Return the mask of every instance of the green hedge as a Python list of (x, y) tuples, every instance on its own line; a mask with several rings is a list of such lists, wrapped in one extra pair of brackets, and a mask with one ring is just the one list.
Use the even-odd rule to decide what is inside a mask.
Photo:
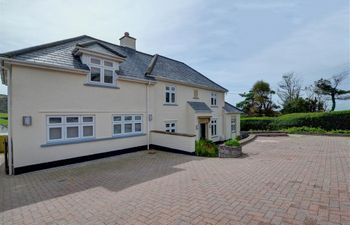
[(302, 126), (310, 127), (319, 128), (323, 129), (327, 131), (334, 130), (350, 130), (350, 109), (345, 111), (328, 112), (316, 113), (298, 113), (288, 114), (277, 117), (242, 117), (241, 122), (241, 131), (256, 130), (275, 130), (286, 129), (292, 127), (304, 127)]
[(241, 117), (241, 129), (242, 131), (257, 130), (270, 130), (272, 129), (271, 125), (275, 119), (276, 118), (270, 117)]
[(304, 127), (293, 127), (281, 130), (291, 134), (337, 134), (346, 135), (350, 135), (350, 130), (333, 130), (327, 131), (323, 129), (319, 128), (309, 127), (302, 126)]

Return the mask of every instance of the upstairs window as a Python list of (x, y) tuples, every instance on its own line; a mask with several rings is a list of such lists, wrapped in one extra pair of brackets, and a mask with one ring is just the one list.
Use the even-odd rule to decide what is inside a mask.
[(176, 100), (176, 87), (174, 86), (166, 86), (165, 91), (165, 103), (171, 104), (175, 104)]
[(165, 132), (169, 132), (174, 133), (176, 132), (176, 121), (168, 121), (170, 122), (166, 122), (165, 125)]
[(196, 88), (193, 92), (194, 94), (193, 99), (199, 99), (198, 95), (198, 91)]
[(90, 58), (90, 71), (89, 82), (94, 83), (106, 85), (116, 85), (114, 67), (114, 63), (110, 61), (94, 58)]
[(212, 92), (211, 95), (211, 106), (216, 106), (217, 104), (217, 94)]

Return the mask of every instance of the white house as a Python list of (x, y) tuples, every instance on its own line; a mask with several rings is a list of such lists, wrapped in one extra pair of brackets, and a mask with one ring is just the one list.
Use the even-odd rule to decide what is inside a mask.
[(159, 55), (150, 55), (136, 50), (136, 39), (126, 33), (120, 40), (120, 45), (106, 42), (86, 35), (6, 53), (0, 55), (2, 83), (8, 86), (9, 134), (9, 163), (10, 173), (14, 174), (102, 157), (151, 148), (173, 151), (180, 151), (194, 154), (194, 141), (203, 137), (217, 142), (226, 140), (239, 135), (240, 130), (239, 121), (240, 111), (224, 101), (227, 90), (184, 63)]

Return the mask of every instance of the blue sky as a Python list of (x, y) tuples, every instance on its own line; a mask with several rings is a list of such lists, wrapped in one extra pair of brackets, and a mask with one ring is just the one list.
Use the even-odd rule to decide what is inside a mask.
[[(350, 11), (349, 0), (251, 0), (211, 1), (188, 0), (168, 1), (154, 0), (136, 1), (120, 0), (92, 1), (78, 0), (74, 1), (52, 0), (41, 1), (9, 0), (0, 0), (0, 52), (8, 51), (85, 34), (118, 44), (120, 36), (126, 31), (137, 38), (137, 49), (152, 54), (158, 53), (185, 62), (218, 83), (229, 89), (227, 100), (234, 104), (240, 100), (238, 94), (249, 90), (255, 81), (263, 79), (271, 84), (275, 90), (283, 73), (294, 71), (300, 79), (302, 79), (305, 86), (322, 77), (326, 78), (334, 74), (350, 69)], [(350, 101), (339, 102), (337, 109), (350, 109)], [(350, 90), (350, 78), (341, 86)], [(6, 87), (0, 86), (0, 93), (6, 93)]]

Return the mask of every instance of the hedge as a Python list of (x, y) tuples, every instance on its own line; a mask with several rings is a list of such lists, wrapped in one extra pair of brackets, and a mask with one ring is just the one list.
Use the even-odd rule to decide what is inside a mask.
[(323, 129), (327, 131), (334, 130), (350, 130), (350, 110), (343, 111), (330, 112), (310, 113), (298, 113), (288, 114), (277, 117), (241, 117), (241, 130), (245, 131), (252, 130), (275, 130), (286, 129), (292, 127), (304, 127), (302, 126), (310, 127), (319, 128)]

